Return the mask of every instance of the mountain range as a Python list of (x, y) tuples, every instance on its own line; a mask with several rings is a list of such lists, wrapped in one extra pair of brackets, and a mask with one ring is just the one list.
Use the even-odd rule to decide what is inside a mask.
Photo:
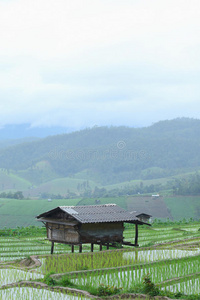
[(28, 123), (24, 123), (22, 124), (8, 124), (4, 126), (0, 127), (0, 141), (11, 140), (15, 140), (15, 141), (23, 139), (39, 138), (43, 138), (51, 135), (67, 133), (74, 131), (75, 131), (75, 129), (71, 127), (53, 126), (32, 126), (32, 125)]
[(135, 180), (151, 180), (169, 177), (184, 173), (197, 171), (200, 167), (200, 120), (187, 118), (177, 118), (179, 119), (161, 121), (150, 126), (141, 128), (117, 127), (112, 126), (108, 127), (95, 127), (73, 132), (51, 135), (43, 138), (30, 136), (28, 140), (25, 138), (6, 141), (1, 140), (0, 145), (0, 177), (1, 181), (0, 190), (5, 191), (23, 190), (28, 196), (33, 194), (36, 196), (44, 192), (52, 192), (66, 195), (70, 190), (77, 193), (84, 186), (93, 189), (97, 186), (102, 187), (129, 182)]

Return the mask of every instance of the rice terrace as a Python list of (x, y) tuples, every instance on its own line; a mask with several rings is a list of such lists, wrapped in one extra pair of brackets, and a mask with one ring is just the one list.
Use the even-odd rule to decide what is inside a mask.
[[(55, 243), (53, 256), (50, 252), (51, 244), (46, 238), (46, 228), (32, 225), (27, 227), (8, 228), (1, 229), (0, 234), (1, 264), (1, 277), (0, 299), (119, 299), (149, 299), (155, 297), (162, 299), (200, 299), (200, 226), (198, 221), (182, 219), (184, 220), (163, 222), (155, 219), (151, 226), (143, 225), (139, 226), (139, 235), (138, 239), (139, 247), (131, 247), (127, 245), (116, 245), (108, 250), (104, 244), (99, 252), (99, 245), (95, 245), (92, 253), (90, 245), (84, 244), (80, 254), (78, 246), (74, 246), (74, 253), (71, 253), (70, 245)], [(124, 239), (129, 242), (134, 242), (134, 224), (125, 224)]]
[(139, 128), (96, 126), (67, 134), (52, 135), (45, 138), (37, 138), (30, 141), (22, 140), (15, 140), (0, 143), (0, 282), (0, 300), (32, 300), (120, 299), (177, 299), (200, 300), (200, 157), (199, 153), (200, 137), (200, 120), (181, 118), (169, 121), (161, 121), (148, 127)]

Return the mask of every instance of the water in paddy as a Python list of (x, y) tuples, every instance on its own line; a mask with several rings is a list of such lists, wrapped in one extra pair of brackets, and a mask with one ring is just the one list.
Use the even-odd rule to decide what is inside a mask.
[(57, 292), (52, 292), (44, 289), (40, 289), (28, 288), (24, 287), (26, 288), (12, 288), (4, 290), (0, 290), (0, 299), (17, 300), (65, 300), (77, 300), (81, 299), (83, 300), (87, 299), (87, 298), (68, 295)]
[[(0, 290), (0, 299), (2, 300), (6, 299), (13, 300), (19, 299), (18, 300), (51, 300), (72, 300), (85, 299), (87, 298), (81, 297), (68, 295), (57, 292), (52, 292), (44, 289), (40, 289), (24, 287), (20, 287), (16, 288), (15, 287), (13, 288), (9, 288), (4, 290)], [(14, 269), (0, 269), (0, 286), (9, 284), (17, 282), (21, 280), (30, 280), (32, 279), (43, 278), (42, 274)]]
[(41, 278), (43, 277), (43, 275), (32, 272), (25, 271), (14, 269), (0, 269), (0, 286), (16, 282), (22, 280), (27, 280)]
[(196, 294), (196, 295), (200, 294), (200, 278), (192, 278), (194, 279), (187, 280), (176, 284), (170, 285), (162, 289), (165, 290), (167, 290), (176, 293), (180, 292), (187, 295)]
[[(124, 271), (122, 270), (114, 272), (103, 273), (100, 275), (95, 275), (77, 278), (73, 282), (83, 285), (88, 284), (92, 286), (99, 286), (99, 284), (103, 284), (112, 286), (113, 285), (119, 287), (130, 288), (132, 285), (137, 284), (142, 282), (142, 278), (149, 273), (151, 275), (153, 283), (156, 279), (157, 274), (159, 274), (159, 283), (169, 278), (164, 278), (165, 273), (169, 271), (164, 269), (161, 272), (160, 267), (154, 267), (154, 272), (151, 271), (151, 265), (145, 268), (139, 267), (136, 269), (131, 269)], [(133, 263), (141, 263), (146, 262), (161, 261), (167, 259), (179, 258), (184, 257), (191, 256), (200, 253), (199, 249), (195, 251), (177, 250), (173, 250), (156, 250), (136, 251), (128, 252), (123, 254), (123, 258), (127, 260), (127, 265)], [(170, 266), (170, 273), (175, 272), (177, 275), (177, 267), (177, 265)], [(176, 275), (173, 276), (176, 277)]]
[(151, 250), (137, 251), (127, 252), (123, 254), (123, 259), (127, 259), (127, 261), (132, 262), (141, 263), (158, 261), (159, 260), (164, 260), (177, 258), (181, 258), (189, 256), (192, 256), (197, 254), (200, 253), (200, 249), (190, 250), (191, 251), (187, 250), (169, 249), (171, 250), (165, 249), (162, 249), (158, 250)]

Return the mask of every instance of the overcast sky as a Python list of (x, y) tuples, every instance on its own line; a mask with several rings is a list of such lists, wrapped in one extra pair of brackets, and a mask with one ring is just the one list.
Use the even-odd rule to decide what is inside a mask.
[(0, 0), (0, 125), (15, 123), (30, 123), (34, 126), (53, 126), (57, 125), (77, 128), (90, 127), (96, 125), (117, 125), (140, 126), (150, 125), (160, 120), (171, 119), (178, 117), (189, 117), (200, 118), (200, 0)]

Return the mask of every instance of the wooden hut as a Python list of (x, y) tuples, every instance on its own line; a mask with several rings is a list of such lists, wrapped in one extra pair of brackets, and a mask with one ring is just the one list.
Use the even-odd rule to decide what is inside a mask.
[[(79, 245), (79, 252), (82, 252), (82, 244), (89, 243), (91, 244), (91, 251), (93, 251), (93, 244), (100, 244), (100, 250), (102, 250), (102, 245), (106, 245), (108, 250), (110, 246), (114, 246), (118, 243), (133, 246), (138, 246), (138, 224), (148, 224), (138, 219), (135, 215), (131, 214), (115, 204), (106, 204), (104, 205), (76, 206), (61, 206), (41, 214), (36, 217), (37, 219), (45, 224), (47, 231), (47, 239), (52, 242), (51, 252), (53, 254), (54, 242), (69, 244), (72, 246), (72, 253), (74, 250), (74, 245)], [(125, 242), (123, 238), (124, 224), (125, 222), (135, 224), (135, 243)]]
[(136, 213), (136, 216), (139, 220), (144, 222), (147, 223), (151, 222), (152, 215), (145, 213)]

